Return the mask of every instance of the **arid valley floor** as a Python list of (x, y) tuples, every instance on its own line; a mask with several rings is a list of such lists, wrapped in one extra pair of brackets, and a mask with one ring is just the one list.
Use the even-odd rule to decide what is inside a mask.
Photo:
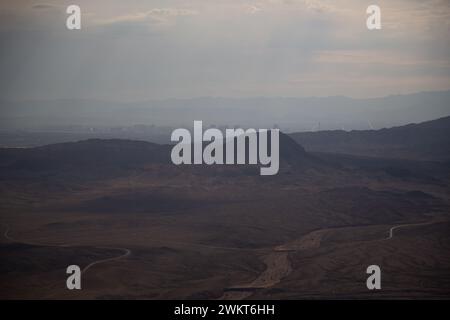
[[(260, 176), (256, 166), (174, 166), (168, 159), (170, 146), (130, 140), (89, 140), (30, 148), (5, 148), (0, 150), (0, 171), (1, 187), (0, 298), (7, 299), (381, 299), (448, 298), (450, 293), (450, 167), (448, 162), (412, 157), (405, 159), (383, 157), (317, 152), (307, 152), (289, 136), (282, 135), (280, 142), (280, 172), (274, 176)], [(66, 285), (66, 268), (74, 263), (82, 269), (82, 290), (67, 290)], [(376, 264), (381, 268), (382, 290), (368, 290), (366, 268)], [(440, 156), (444, 149), (437, 147)]]

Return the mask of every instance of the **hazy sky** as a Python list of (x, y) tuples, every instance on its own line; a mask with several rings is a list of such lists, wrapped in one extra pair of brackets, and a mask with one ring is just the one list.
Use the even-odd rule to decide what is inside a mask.
[[(389, 0), (385, 1), (291, 0), (201, 0), (181, 1), (105, 0), (37, 1), (7, 0), (0, 3), (0, 94), (2, 99), (88, 98), (129, 101), (163, 98), (179, 98), (203, 96), (241, 97), (246, 96), (319, 96), (342, 95), (357, 97), (369, 97), (421, 91), (450, 89), (450, 0)], [(70, 31), (65, 28), (66, 8), (68, 4), (78, 4), (82, 11), (82, 30)], [(382, 31), (370, 31), (366, 29), (366, 7), (375, 2), (382, 10)]]

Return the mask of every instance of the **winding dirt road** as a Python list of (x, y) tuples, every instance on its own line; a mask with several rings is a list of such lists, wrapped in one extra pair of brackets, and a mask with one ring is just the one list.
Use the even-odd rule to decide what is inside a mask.
[(404, 224), (395, 226), (390, 228), (388, 237), (381, 239), (383, 241), (392, 239), (394, 235), (394, 230), (398, 229), (403, 228), (414, 226), (418, 226), (429, 225), (437, 222), (433, 220), (432, 220), (428, 222), (427, 222), (411, 224)]
[[(94, 261), (83, 268), (81, 272), (82, 274), (88, 271), (92, 267), (99, 264), (119, 260), (127, 257), (131, 254), (131, 250), (126, 248), (114, 247), (96, 246), (92, 247), (97, 249), (112, 250), (119, 251), (123, 252), (120, 255), (113, 257)], [(6, 229), (4, 233), (4, 238), (11, 242), (17, 243), (34, 246), (57, 247), (63, 248), (67, 248), (82, 247), (82, 245), (68, 244), (48, 244), (33, 242), (17, 240), (9, 235), (10, 227), (6, 225)]]
[[(233, 286), (226, 288), (224, 293), (220, 299), (244, 299), (249, 296), (255, 291), (261, 289), (269, 288), (277, 284), (292, 272), (292, 266), (289, 257), (289, 253), (319, 248), (324, 235), (330, 231), (338, 229), (348, 228), (350, 227), (341, 227), (337, 228), (327, 228), (314, 231), (307, 234), (300, 238), (269, 250), (262, 258), (266, 266), (265, 270), (254, 280), (250, 283), (246, 284)], [(127, 248), (98, 246), (92, 246), (93, 248), (100, 249), (121, 251), (121, 254), (113, 257), (94, 261), (89, 264), (82, 269), (82, 273), (86, 273), (91, 268), (99, 264), (116, 261), (126, 258), (132, 254), (131, 250)], [(8, 241), (18, 243), (35, 246), (60, 247), (80, 247), (83, 245), (67, 244), (46, 244), (34, 242), (17, 240), (9, 235), (10, 229), (8, 225), (3, 237)], [(394, 231), (399, 229), (408, 227), (429, 225), (437, 222), (432, 219), (430, 222), (402, 224), (390, 227), (388, 237), (374, 241), (384, 241), (391, 240), (394, 236)], [(243, 251), (250, 250), (254, 251), (254, 249), (212, 246), (197, 244), (191, 244), (191, 245), (206, 248), (224, 250), (236, 250)], [(190, 245), (185, 243), (175, 243), (179, 245)], [(256, 249), (264, 252), (268, 249)], [(359, 226), (350, 226), (354, 228)]]
[[(338, 228), (329, 228), (317, 230), (307, 234), (300, 238), (274, 248), (272, 252), (265, 256), (264, 261), (266, 265), (266, 268), (255, 280), (248, 284), (232, 286), (225, 289), (225, 291), (220, 300), (237, 299), (244, 299), (250, 296), (254, 291), (271, 287), (277, 284), (284, 278), (289, 275), (292, 270), (292, 266), (289, 257), (289, 252), (295, 252), (310, 249), (319, 248), (323, 237), (329, 231), (349, 227), (340, 227)], [(432, 220), (428, 222), (410, 224), (402, 224), (394, 226), (390, 228), (388, 237), (375, 241), (384, 241), (392, 239), (394, 236), (394, 230), (407, 227), (428, 225), (438, 222), (436, 221)]]

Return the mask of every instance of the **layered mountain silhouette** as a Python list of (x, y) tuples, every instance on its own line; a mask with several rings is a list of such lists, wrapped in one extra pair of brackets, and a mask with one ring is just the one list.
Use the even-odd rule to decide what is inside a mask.
[(237, 125), (258, 128), (267, 128), (276, 123), (283, 128), (302, 130), (310, 129), (312, 124), (320, 121), (322, 128), (330, 129), (343, 127), (358, 128), (366, 128), (368, 119), (378, 128), (399, 125), (442, 117), (449, 115), (448, 102), (450, 98), (450, 91), (426, 92), (367, 99), (356, 99), (340, 96), (316, 98), (262, 97), (236, 98), (204, 97), (188, 99), (175, 99), (153, 100), (129, 103), (79, 99), (8, 101), (0, 100), (2, 115), (0, 122), (1, 127), (17, 130), (23, 130), (27, 128), (63, 126), (99, 126), (147, 124), (157, 124), (161, 126), (177, 127), (181, 124), (187, 125), (198, 119), (219, 126)]
[[(143, 141), (139, 141), (115, 139), (104, 140), (100, 139), (92, 139), (76, 142), (54, 144), (32, 148), (6, 148), (0, 149), (0, 173), (3, 178), (15, 173), (25, 174), (30, 173), (56, 172), (77, 173), (82, 174), (87, 173), (96, 175), (101, 173), (112, 174), (122, 173), (141, 168), (147, 165), (162, 165), (173, 166), (170, 157), (172, 145), (161, 145)], [(303, 167), (308, 166), (316, 166), (318, 161), (315, 157), (308, 154), (303, 147), (286, 134), (280, 133), (280, 167), (285, 166)], [(248, 144), (245, 149), (248, 155)], [(195, 167), (208, 167), (206, 165)]]
[(378, 157), (429, 160), (450, 160), (450, 117), (445, 117), (436, 120), (379, 130), (347, 131), (338, 130), (332, 131), (308, 132), (302, 132), (289, 134), (295, 141), (302, 145), (309, 151), (347, 154)]
[[(450, 160), (450, 116), (432, 121), (387, 129), (367, 131), (333, 131), (298, 133), (287, 135), (280, 132), (279, 144), (280, 170), (315, 169), (339, 169), (341, 165), (362, 168), (366, 170), (382, 169), (390, 174), (397, 176), (410, 176), (409, 172), (423, 172), (422, 163), (418, 169), (418, 162), (407, 163), (403, 161), (399, 163), (380, 159), (393, 158), (415, 160)], [(142, 141), (114, 139), (91, 139), (77, 142), (54, 144), (32, 148), (0, 148), (0, 178), (38, 176), (41, 180), (43, 174), (54, 175), (90, 176), (94, 179), (99, 176), (105, 177), (129, 174), (132, 171), (139, 170), (147, 166), (157, 165), (166, 168), (190, 168), (199, 172), (204, 168), (220, 167), (220, 175), (248, 173), (247, 166), (209, 166), (205, 165), (179, 166), (173, 165), (170, 158), (172, 145), (163, 145)], [(343, 154), (377, 158), (376, 162), (360, 158), (339, 157), (331, 154)], [(214, 175), (219, 173), (213, 170), (206, 173)], [(171, 169), (156, 169), (165, 172)], [(251, 174), (256, 174), (257, 170), (253, 170)], [(248, 144), (245, 151), (248, 155)]]

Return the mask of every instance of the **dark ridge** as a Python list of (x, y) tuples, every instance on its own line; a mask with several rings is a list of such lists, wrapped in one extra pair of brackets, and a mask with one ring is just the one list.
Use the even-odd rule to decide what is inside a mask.
[(140, 141), (113, 139), (109, 140), (93, 139), (76, 142), (64, 143), (48, 145), (40, 147), (23, 149), (0, 149), (1, 167), (6, 167), (17, 170), (54, 170), (72, 167), (106, 167), (117, 166), (126, 168), (149, 163), (169, 163), (170, 159), (170, 152), (169, 146)]
[[(168, 170), (160, 169), (162, 174), (169, 173), (171, 168), (178, 172), (182, 170), (190, 170), (195, 173), (221, 176), (242, 175), (258, 175), (261, 164), (251, 165), (185, 165), (177, 166), (173, 165), (170, 156), (173, 145), (163, 145), (142, 141), (114, 139), (107, 140), (97, 139), (90, 139), (77, 142), (61, 143), (32, 148), (19, 149), (15, 148), (6, 148), (0, 149), (0, 179), (33, 177), (37, 179), (43, 179), (68, 176), (75, 177), (88, 177), (92, 179), (104, 178), (128, 174), (149, 165), (164, 165)], [(322, 165), (322, 161), (314, 156), (310, 155), (288, 135), (280, 133), (280, 170), (287, 168), (298, 168), (303, 169)], [(269, 154), (272, 147), (269, 139)], [(246, 150), (248, 164), (248, 144)]]
[(450, 160), (450, 116), (417, 124), (410, 124), (403, 126), (386, 129), (376, 130), (356, 130), (347, 132), (342, 130), (311, 132), (301, 132), (289, 134), (295, 141), (304, 146), (307, 151), (314, 152), (320, 152), (339, 153), (366, 156), (426, 160), (433, 160), (446, 161)]

